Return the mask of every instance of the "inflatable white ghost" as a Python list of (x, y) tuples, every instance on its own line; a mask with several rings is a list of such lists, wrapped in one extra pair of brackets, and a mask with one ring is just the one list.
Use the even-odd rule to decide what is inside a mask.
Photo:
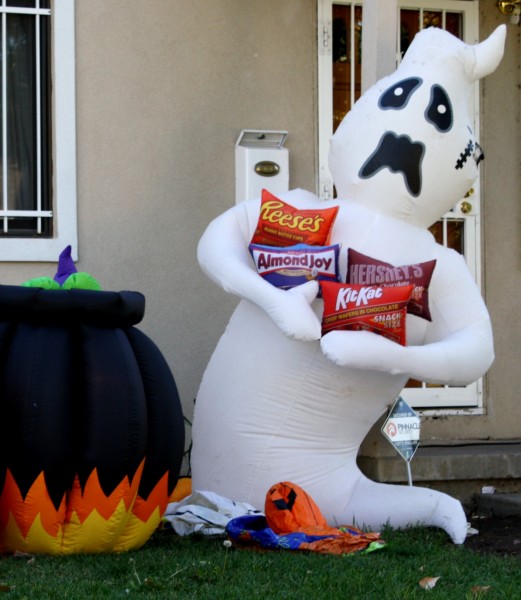
[(193, 489), (210, 491), (263, 508), (267, 490), (277, 481), (293, 481), (311, 495), (330, 524), (354, 524), (378, 531), (386, 522), (397, 528), (415, 525), (443, 527), (455, 543), (462, 543), (466, 535), (466, 516), (458, 500), (426, 488), (375, 483), (364, 476), (356, 466), (357, 451), (368, 431), (399, 394), (408, 378), (454, 385), (467, 385), (481, 376), (493, 362), (493, 343), (489, 315), (462, 256), (437, 244), (427, 228), (460, 200), (473, 183), (482, 154), (472, 129), (468, 103), (476, 80), (494, 71), (502, 57), (506, 27), (501, 26), (486, 40), (472, 47), (440, 29), (426, 29), (416, 36), (398, 69), (367, 91), (351, 110), (331, 140), (330, 165), (338, 193), (338, 199), (323, 202), (313, 194), (296, 188), (280, 198), (301, 210), (339, 206), (330, 244), (341, 243), (341, 279), (345, 282), (348, 248), (396, 266), (437, 260), (428, 292), (431, 320), (408, 314), (406, 346), (369, 331), (333, 331), (321, 337), (322, 300), (317, 297), (318, 284), (313, 280), (287, 291), (273, 286), (257, 273), (247, 249), (259, 219), (260, 200), (241, 202), (213, 221), (199, 242), (198, 255), (203, 271), (226, 291), (242, 298), (208, 365), (197, 396), (193, 428)]

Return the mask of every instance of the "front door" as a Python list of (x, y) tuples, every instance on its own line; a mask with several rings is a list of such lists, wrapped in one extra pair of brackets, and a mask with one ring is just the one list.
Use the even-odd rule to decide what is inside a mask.
[[(327, 164), (329, 141), (337, 126), (361, 94), (361, 41), (363, 29), (362, 2), (318, 0), (319, 36), (318, 42), (319, 54), (319, 195), (324, 199), (334, 196), (334, 186)], [(398, 22), (396, 57), (397, 65), (416, 33), (423, 28), (434, 26), (446, 29), (470, 44), (478, 41), (478, 2), (466, 0), (398, 0), (399, 17)], [(470, 269), (479, 285), (480, 281), (480, 222), (479, 218), (480, 188), (478, 179), (474, 186), (456, 206), (431, 228), (438, 242), (456, 250), (464, 255)], [(410, 380), (402, 394), (410, 405), (420, 408), (446, 408), (479, 409), (482, 405), (482, 380), (465, 387), (441, 386)], [(477, 83), (474, 104), (474, 130), (479, 130), (478, 88)]]

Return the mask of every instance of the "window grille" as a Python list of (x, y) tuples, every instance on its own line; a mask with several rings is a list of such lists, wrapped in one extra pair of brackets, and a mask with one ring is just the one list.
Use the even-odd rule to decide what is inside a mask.
[(52, 231), (51, 148), (50, 69), (50, 18), (51, 12), (49, 0), (1, 0), (0, 8), (1, 24), (1, 110), (0, 179), (1, 183), (0, 224), (0, 237), (51, 237)]

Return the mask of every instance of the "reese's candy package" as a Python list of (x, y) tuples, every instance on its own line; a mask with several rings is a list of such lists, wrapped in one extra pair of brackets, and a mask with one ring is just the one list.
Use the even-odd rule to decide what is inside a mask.
[(296, 208), (279, 199), (263, 188), (262, 192), (260, 213), (256, 229), (250, 243), (282, 247), (295, 245), (300, 243), (319, 246), (329, 245), (331, 230), (338, 212), (338, 207), (308, 209), (304, 210)]

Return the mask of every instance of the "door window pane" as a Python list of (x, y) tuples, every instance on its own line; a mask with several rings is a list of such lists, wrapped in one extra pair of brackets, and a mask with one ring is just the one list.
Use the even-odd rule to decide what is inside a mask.
[(460, 219), (444, 218), (433, 225), (429, 228), (438, 243), (455, 250), (461, 254), (464, 254), (464, 239), (465, 223), (464, 219)]
[(462, 38), (463, 32), (463, 24), (462, 13), (456, 12), (412, 9), (400, 9), (400, 50), (401, 56), (403, 56), (414, 37), (420, 30), (429, 27), (436, 27), (445, 29), (457, 37)]
[(361, 6), (333, 4), (333, 48), (332, 52), (333, 68), (333, 130), (334, 132), (344, 117), (361, 94), (361, 45), (362, 23), (362, 10)]

